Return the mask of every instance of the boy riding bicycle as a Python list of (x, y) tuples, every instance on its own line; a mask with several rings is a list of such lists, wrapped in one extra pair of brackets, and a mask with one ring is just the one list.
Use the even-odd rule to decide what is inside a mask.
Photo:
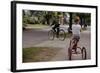
[[(57, 20), (54, 20), (52, 24), (50, 25), (54, 27), (51, 28), (56, 32), (58, 33), (56, 35), (58, 39), (59, 35), (59, 29), (60, 31), (59, 26), (60, 28), (59, 20), (55, 19)], [(57, 29), (57, 30), (56, 31), (56, 29)]]
[(76, 52), (74, 53), (77, 53), (76, 48), (77, 50), (77, 44), (79, 41), (80, 37), (81, 25), (79, 24), (80, 20), (79, 16), (78, 18), (77, 16), (74, 20), (74, 24), (72, 26), (72, 31), (73, 37), (72, 35), (72, 40), (75, 40), (76, 41), (75, 44), (74, 44), (72, 49)]

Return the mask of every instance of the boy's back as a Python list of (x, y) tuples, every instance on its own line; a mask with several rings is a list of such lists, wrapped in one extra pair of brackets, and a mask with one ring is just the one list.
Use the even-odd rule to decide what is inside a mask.
[(73, 35), (81, 36), (80, 35), (81, 26), (78, 24), (73, 24), (72, 27), (72, 31)]

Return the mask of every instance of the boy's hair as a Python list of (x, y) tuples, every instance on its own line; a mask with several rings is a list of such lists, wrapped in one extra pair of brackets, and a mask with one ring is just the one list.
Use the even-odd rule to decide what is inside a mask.
[(77, 15), (74, 20), (75, 24), (76, 23), (80, 21), (80, 19)]

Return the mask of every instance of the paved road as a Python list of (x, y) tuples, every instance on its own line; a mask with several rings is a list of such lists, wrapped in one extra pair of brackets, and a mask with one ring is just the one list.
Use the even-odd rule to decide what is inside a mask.
[[(66, 40), (62, 41), (61, 41), (57, 39), (56, 39), (52, 41), (48, 39), (48, 30), (51, 30), (49, 29), (32, 29), (30, 30), (24, 31), (23, 34), (23, 48), (36, 46), (45, 47), (56, 47), (63, 48), (57, 53), (59, 54), (55, 55), (56, 56), (52, 58), (53, 61), (57, 61), (60, 60), (58, 61), (64, 60), (68, 60), (68, 55), (67, 57), (68, 53), (68, 50), (70, 38), (66, 38)], [(90, 42), (91, 44), (90, 38), (91, 40), (90, 33), (90, 28), (89, 26), (87, 31), (85, 31), (81, 32), (81, 38), (79, 44), (79, 46), (83, 47), (81, 46), (83, 46), (87, 48), (87, 58), (90, 59), (91, 58), (91, 54), (90, 56), (91, 53), (90, 50), (91, 52), (91, 48), (90, 45), (91, 47)], [(73, 59), (76, 60), (76, 59), (80, 60), (81, 58), (79, 54), (79, 56), (73, 55)]]
[(47, 38), (48, 34), (48, 32), (43, 31), (36, 29), (28, 29), (30, 30), (25, 30), (23, 33), (23, 48), (35, 46), (33, 45), (41, 43), (44, 41), (48, 40), (48, 36)]

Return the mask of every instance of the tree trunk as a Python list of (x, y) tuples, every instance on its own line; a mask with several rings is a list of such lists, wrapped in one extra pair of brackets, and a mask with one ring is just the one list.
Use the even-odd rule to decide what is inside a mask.
[(72, 33), (71, 29), (72, 31), (72, 13), (68, 13), (70, 14), (70, 19), (68, 31), (70, 33)]

